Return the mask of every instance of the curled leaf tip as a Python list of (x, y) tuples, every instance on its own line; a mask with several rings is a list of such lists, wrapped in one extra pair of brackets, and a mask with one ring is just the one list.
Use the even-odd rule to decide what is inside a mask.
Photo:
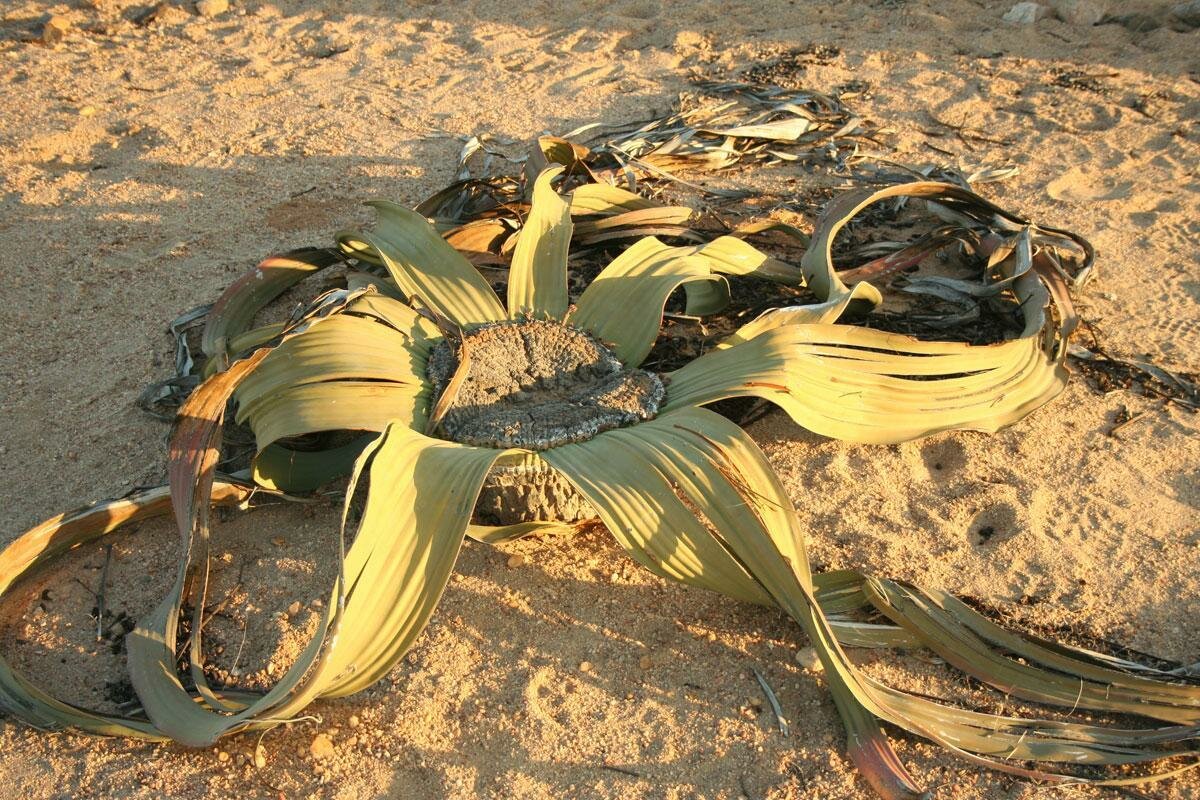
[(848, 743), (848, 755), (871, 787), (883, 800), (930, 800), (932, 793), (918, 787), (881, 732), (874, 736), (850, 736)]

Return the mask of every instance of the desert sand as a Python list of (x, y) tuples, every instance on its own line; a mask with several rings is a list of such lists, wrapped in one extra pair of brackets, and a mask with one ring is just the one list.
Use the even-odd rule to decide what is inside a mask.
[[(134, 407), (140, 389), (172, 371), (167, 320), (214, 297), (239, 273), (272, 251), (329, 241), (335, 230), (370, 220), (361, 199), (414, 202), (451, 181), (462, 137), (485, 132), (512, 140), (665, 113), (692, 76), (740, 76), (753, 69), (821, 92), (850, 91), (856, 112), (893, 133), (894, 158), (910, 163), (1017, 164), (1018, 175), (982, 191), (1009, 208), (1086, 235), (1099, 252), (1097, 277), (1076, 300), (1110, 352), (1200, 373), (1200, 127), (1200, 34), (1159, 3), (1114, 4), (1101, 24), (1049, 17), (1031, 25), (1003, 22), (1009, 1), (618, 2), (240, 2), (211, 18), (167, 2), (147, 21), (147, 6), (112, 0), (51, 5), (13, 0), (0, 11), (0, 233), (0, 414), (0, 505), (4, 542), (52, 513), (163, 480), (166, 427)], [(536, 539), (495, 548), (469, 544), (429, 629), (387, 680), (354, 698), (316, 703), (306, 718), (264, 734), (233, 737), (210, 751), (40, 732), (0, 718), (0, 796), (35, 800), (70, 797), (573, 798), (870, 798), (843, 754), (841, 728), (820, 676), (793, 658), (807, 642), (782, 614), (665, 583), (633, 567), (601, 528), (570, 539)], [(1084, 644), (1104, 639), (1185, 663), (1200, 659), (1200, 417), (1135, 390), (1103, 394), (1080, 377), (1052, 404), (997, 435), (954, 433), (893, 447), (852, 446), (810, 435), (776, 412), (750, 428), (783, 476), (808, 526), (813, 562), (913, 580), (979, 598), (1014, 624)], [(316, 599), (332, 570), (337, 508), (284, 508), (231, 517), (217, 527), (216, 590), (231, 613), (213, 622), (220, 663), (251, 684), (265, 685), (316, 617)], [(105, 549), (79, 549), (0, 607), (0, 646), (9, 659), (65, 698), (107, 709), (122, 700), (123, 655), (95, 639), (90, 612)], [(167, 524), (148, 524), (115, 540), (106, 601), (132, 618), (148, 609), (173, 575), (176, 543)], [(1033, 787), (977, 768), (903, 736), (898, 751), (936, 798), (1116, 797), (1098, 789)], [(871, 674), (912, 689), (956, 692), (970, 703), (981, 692), (914, 655), (860, 653)], [(751, 669), (768, 678), (793, 726), (782, 737)], [(1154, 798), (1196, 798), (1200, 775), (1141, 789)], [(779, 190), (795, 168), (736, 174), (738, 184)], [(38, 40), (51, 12), (69, 23), (57, 44)], [(1110, 435), (1121, 415), (1141, 415)]]

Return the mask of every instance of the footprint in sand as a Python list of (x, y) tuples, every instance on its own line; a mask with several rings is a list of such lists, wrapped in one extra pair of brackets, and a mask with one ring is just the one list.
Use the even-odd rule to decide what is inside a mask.
[(1011, 555), (1014, 551), (1001, 547), (1008, 541), (1021, 536), (1024, 543), (1017, 548), (1022, 551), (1037, 547), (1037, 539), (1045, 533), (1049, 495), (1044, 489), (1032, 487), (1015, 475), (1009, 475), (1000, 480), (989, 480), (978, 484), (973, 492), (977, 503), (965, 522), (965, 532), (968, 540), (980, 553), (1005, 552)]
[(969, 526), (969, 536), (971, 541), (977, 548), (990, 549), (1019, 534), (1026, 527), (1019, 521), (1017, 508), (1011, 503), (1001, 502), (990, 505), (975, 515)]
[(967, 464), (968, 458), (966, 449), (961, 442), (949, 438), (929, 442), (922, 445), (920, 450), (921, 458), (931, 478), (935, 480), (942, 481), (960, 477), (963, 469)]

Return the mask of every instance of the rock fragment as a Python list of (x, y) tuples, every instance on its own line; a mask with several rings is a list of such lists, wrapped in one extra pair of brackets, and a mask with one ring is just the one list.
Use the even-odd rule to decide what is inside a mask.
[(810, 646), (802, 648), (796, 652), (795, 657), (796, 662), (802, 666), (805, 670), (812, 672), (818, 672), (823, 671), (823, 665), (819, 657), (814, 648)]
[(197, 0), (195, 7), (198, 14), (203, 17), (212, 18), (220, 15), (229, 10), (229, 4), (228, 0)]
[(335, 748), (332, 739), (327, 735), (322, 733), (315, 736), (310, 746), (310, 752), (313, 757), (318, 760), (327, 760), (332, 758), (335, 754)]
[(1107, 4), (1098, 0), (1055, 0), (1051, 4), (1054, 15), (1068, 24), (1085, 27), (1095, 26), (1108, 14)]
[(1172, 17), (1187, 26), (1193, 28), (1200, 27), (1200, 0), (1191, 0), (1188, 2), (1184, 2), (1174, 6), (1171, 12)]
[(1045, 17), (1047, 12), (1047, 8), (1035, 2), (1021, 2), (1016, 4), (1002, 16), (1002, 21), (1012, 24), (1032, 24)]
[(59, 15), (53, 15), (44, 23), (41, 34), (41, 40), (43, 44), (50, 46), (56, 45), (62, 41), (70, 30), (72, 26), (70, 20), (63, 16)]

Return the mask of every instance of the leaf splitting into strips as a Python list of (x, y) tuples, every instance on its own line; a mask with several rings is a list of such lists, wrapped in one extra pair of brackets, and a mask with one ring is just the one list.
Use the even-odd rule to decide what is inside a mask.
[(342, 232), (337, 238), (342, 251), (352, 256), (369, 255), (381, 260), (403, 293), (409, 297), (419, 297), (439, 315), (462, 327), (506, 319), (507, 315), (492, 289), (468, 260), (447, 243), (421, 214), (394, 203), (382, 201), (368, 203), (378, 211), (378, 220), (373, 232)]
[(670, 374), (670, 390), (664, 411), (739, 396), (757, 396), (779, 405), (798, 424), (818, 434), (863, 443), (897, 443), (945, 430), (960, 429), (994, 431), (1016, 422), (1060, 392), (1068, 378), (1063, 368), (1030, 339), (985, 346), (918, 341), (904, 336), (842, 325), (805, 323), (773, 327), (743, 343), (706, 354)]
[(640, 454), (637, 442), (610, 430), (583, 444), (566, 445), (543, 452), (541, 456), (587, 497), (613, 535), (638, 563), (665, 578), (716, 591), (750, 602), (769, 604), (770, 598), (740, 564), (714, 541), (702, 521), (676, 498), (666, 496), (673, 488)]
[[(674, 374), (668, 408), (746, 394), (761, 396), (784, 407), (797, 423), (823, 435), (870, 443), (894, 443), (948, 429), (995, 431), (1020, 419), (1061, 392), (1069, 377), (1064, 364), (1065, 345), (1077, 322), (1062, 273), (1045, 258), (1031, 253), (1031, 225), (959, 186), (925, 181), (846, 193), (835, 199), (821, 216), (802, 262), (808, 284), (826, 302), (769, 311), (737, 331), (712, 351)], [(917, 196), (970, 213), (964, 219), (1004, 219), (1016, 230), (1007, 242), (994, 235), (984, 237), (981, 250), (1003, 284), (1012, 286), (1026, 324), (1020, 338), (992, 344), (930, 343), (861, 328), (829, 324), (855, 304), (872, 304), (876, 290), (864, 282), (847, 289), (833, 268), (830, 245), (839, 229), (863, 208), (884, 198)], [(808, 339), (792, 349), (782, 345), (788, 328), (809, 330), (795, 335)], [(1090, 244), (1071, 237), (1090, 262)], [(754, 347), (755, 337), (769, 336)]]
[(568, 309), (567, 272), (567, 257), (573, 229), (569, 204), (554, 191), (552, 180), (563, 172), (563, 166), (549, 167), (538, 175), (533, 190), (531, 209), (522, 226), (509, 271), (508, 294), (508, 311), (511, 319), (526, 317), (562, 319)]
[(1097, 665), (1060, 651), (1052, 650), (1006, 630), (978, 614), (947, 592), (923, 590), (891, 581), (868, 579), (865, 584), (866, 596), (874, 607), (919, 638), (923, 644), (956, 668), (1000, 690), (1020, 698), (1067, 708), (1140, 715), (1180, 726), (1192, 726), (1200, 735), (1200, 685), (1164, 682)]
[(574, 228), (576, 237), (582, 240), (599, 240), (596, 234), (619, 230), (624, 231), (629, 235), (636, 235), (638, 231), (656, 228), (679, 228), (679, 235), (689, 235), (694, 233), (683, 225), (694, 216), (694, 210), (683, 206), (654, 206), (654, 207), (622, 212), (597, 219), (585, 220), (576, 223)]
[[(171, 499), (168, 485), (137, 491), (118, 499), (106, 501), (49, 519), (20, 536), (0, 551), (0, 596), (7, 592), (26, 576), (75, 547), (108, 535), (121, 536), (134, 523), (171, 513)], [(0, 656), (0, 708), (34, 727), (47, 730), (72, 729), (96, 734), (160, 740), (167, 739), (147, 719), (97, 713), (55, 699), (19, 672)], [(858, 609), (865, 600), (860, 590), (861, 575), (829, 573), (817, 577), (822, 606), (835, 610)], [(532, 534), (545, 535), (575, 531), (578, 526), (559, 523), (533, 522), (495, 528), (471, 525), (466, 533), (478, 541), (496, 543)], [(212, 504), (219, 505), (246, 504), (256, 491), (256, 487), (217, 479), (213, 484)], [(352, 472), (357, 454), (376, 436), (368, 436), (366, 442), (359, 440), (344, 472)]]

